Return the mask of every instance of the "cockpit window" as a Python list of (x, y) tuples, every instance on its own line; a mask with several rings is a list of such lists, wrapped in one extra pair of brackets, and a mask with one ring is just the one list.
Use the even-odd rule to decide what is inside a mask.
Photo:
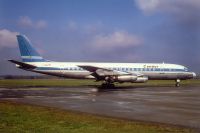
[(188, 71), (188, 68), (184, 67), (184, 71)]

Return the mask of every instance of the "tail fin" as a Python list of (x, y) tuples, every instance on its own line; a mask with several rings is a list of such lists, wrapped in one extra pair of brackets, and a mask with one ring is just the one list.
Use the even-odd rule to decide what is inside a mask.
[(43, 59), (43, 57), (41, 57), (39, 53), (34, 49), (29, 40), (25, 35), (17, 35), (17, 38), (20, 51), (21, 57), (23, 62), (43, 62), (47, 60)]

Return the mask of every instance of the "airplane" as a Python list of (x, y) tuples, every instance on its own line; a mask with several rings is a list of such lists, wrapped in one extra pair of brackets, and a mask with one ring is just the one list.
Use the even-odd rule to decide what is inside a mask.
[(180, 65), (175, 64), (159, 63), (114, 63), (80, 62), (57, 62), (44, 59), (36, 50), (31, 43), (28, 38), (24, 35), (17, 35), (17, 39), (22, 60), (23, 61), (11, 60), (7, 60), (13, 63), (19, 68), (28, 71), (55, 76), (67, 78), (80, 79), (94, 79), (97, 81), (103, 81), (102, 86), (105, 87), (114, 87), (114, 82), (122, 83), (126, 82), (137, 83), (143, 83), (149, 80), (175, 80), (175, 84), (178, 88), (180, 85), (180, 81), (183, 80), (195, 78), (196, 74), (194, 72), (190, 72), (187, 67)]

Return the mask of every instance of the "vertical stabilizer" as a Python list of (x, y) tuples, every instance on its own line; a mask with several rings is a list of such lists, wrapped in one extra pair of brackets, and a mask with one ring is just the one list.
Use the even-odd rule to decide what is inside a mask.
[(17, 38), (20, 51), (21, 57), (23, 62), (44, 62), (45, 60), (46, 59), (42, 59), (44, 58), (40, 56), (40, 55), (35, 49), (32, 45), (28, 38), (24, 35), (17, 35)]

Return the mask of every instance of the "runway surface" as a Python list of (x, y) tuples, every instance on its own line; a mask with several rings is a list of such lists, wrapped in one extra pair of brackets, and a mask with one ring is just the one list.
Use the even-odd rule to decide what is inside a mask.
[(133, 88), (120, 88), (109, 90), (100, 90), (94, 87), (90, 87), (86, 88), (82, 88), (16, 88), (12, 89), (4, 88), (0, 88), (0, 99), (12, 100), (20, 102), (28, 103), (53, 107), (64, 109), (72, 110), (91, 113), (114, 117), (118, 117), (123, 118), (137, 120), (165, 123), (179, 125), (200, 129), (200, 87), (157, 87)]

